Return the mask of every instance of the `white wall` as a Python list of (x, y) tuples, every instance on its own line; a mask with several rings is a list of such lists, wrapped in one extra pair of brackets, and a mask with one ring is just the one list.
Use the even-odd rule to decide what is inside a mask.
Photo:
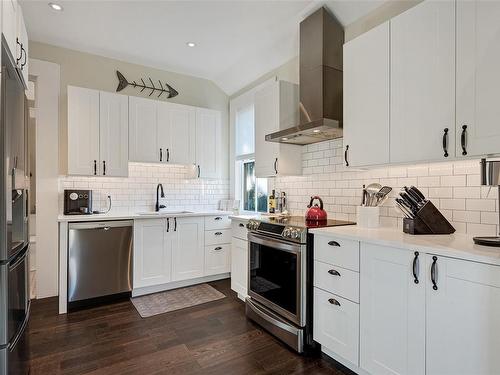
[(58, 150), (59, 124), (59, 105), (60, 69), (59, 65), (35, 59), (29, 59), (30, 74), (36, 83), (36, 156), (37, 161), (36, 186), (37, 190), (36, 199), (37, 212), (36, 219), (37, 242), (36, 249), (36, 286), (38, 299), (57, 295), (58, 291), (58, 226), (57, 222), (58, 210), (58, 196), (59, 154)]

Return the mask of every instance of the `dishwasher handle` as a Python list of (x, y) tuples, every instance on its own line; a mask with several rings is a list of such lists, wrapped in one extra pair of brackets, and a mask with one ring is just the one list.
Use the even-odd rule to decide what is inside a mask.
[(133, 221), (129, 220), (125, 220), (121, 221), (111, 221), (85, 222), (69, 223), (69, 230), (76, 230), (97, 229), (102, 229), (106, 231), (112, 228), (123, 227), (133, 227)]

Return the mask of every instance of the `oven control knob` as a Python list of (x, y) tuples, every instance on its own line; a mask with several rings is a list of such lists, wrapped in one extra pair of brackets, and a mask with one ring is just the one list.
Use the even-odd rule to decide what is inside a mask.
[(297, 229), (293, 229), (291, 232), (291, 238), (294, 239), (299, 239), (300, 237), (300, 233)]
[(285, 228), (283, 232), (283, 237), (287, 238), (291, 238), (291, 229), (289, 228)]

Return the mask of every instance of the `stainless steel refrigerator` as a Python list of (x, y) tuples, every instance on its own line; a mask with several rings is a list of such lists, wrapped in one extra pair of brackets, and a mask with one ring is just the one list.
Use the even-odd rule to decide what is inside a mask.
[(6, 42), (2, 39), (1, 67), (0, 116), (0, 276), (0, 375), (23, 375), (28, 373), (29, 350), (27, 336), (27, 327), (30, 309), (29, 274), (28, 258), (29, 252), (28, 207), (28, 170), (26, 121), (25, 120), (26, 102), (25, 89), (16, 69), (12, 57), (5, 47)]

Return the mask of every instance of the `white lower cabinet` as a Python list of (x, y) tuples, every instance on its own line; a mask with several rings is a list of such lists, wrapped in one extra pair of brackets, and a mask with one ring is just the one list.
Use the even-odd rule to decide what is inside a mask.
[(231, 289), (237, 293), (240, 298), (246, 298), (248, 291), (248, 241), (239, 238), (233, 237), (231, 247)]
[(314, 290), (314, 315), (313, 320), (314, 324), (313, 328), (314, 340), (320, 343), (329, 350), (335, 353), (354, 364), (358, 366), (359, 350), (359, 305), (348, 300), (315, 287)]
[(213, 245), (205, 247), (205, 276), (215, 275), (230, 272), (230, 266), (231, 244), (221, 244), (219, 245)]
[(360, 321), (360, 367), (372, 375), (394, 375), (425, 374), (425, 281), (423, 264), (424, 254), (419, 254), (415, 263), (416, 267), (417, 284), (413, 275), (414, 252), (395, 248), (378, 246), (373, 244), (361, 243), (361, 249), (360, 304), (361, 308)]
[(436, 290), (431, 281), (431, 268), (434, 261), (433, 255), (428, 255), (426, 298), (427, 319), (426, 326), (426, 375), (491, 375), (500, 373), (500, 267), (450, 258), (436, 256), (434, 267), (435, 271)]
[(204, 275), (204, 217), (185, 217), (174, 219), (173, 224), (171, 218), (170, 228), (174, 250), (172, 253), (172, 280), (177, 281), (201, 277)]
[(134, 245), (133, 264), (133, 287), (138, 288), (145, 287), (167, 283), (171, 281), (171, 273), (172, 243), (168, 235), (165, 219), (143, 219), (134, 221), (134, 237), (133, 241)]

